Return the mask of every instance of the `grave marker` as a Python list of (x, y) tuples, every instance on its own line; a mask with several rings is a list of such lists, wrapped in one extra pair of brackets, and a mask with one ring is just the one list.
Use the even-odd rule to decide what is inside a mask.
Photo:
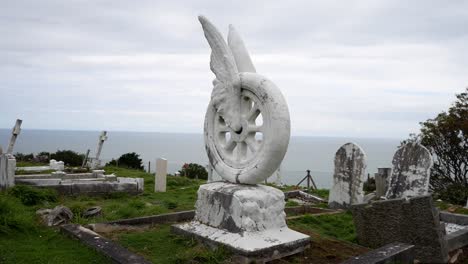
[(387, 191), (388, 185), (387, 187), (387, 182), (391, 175), (391, 168), (378, 168), (378, 173), (375, 174), (376, 193), (376, 197), (379, 198), (385, 195)]
[(361, 147), (353, 143), (347, 143), (337, 150), (334, 163), (335, 165), (333, 182), (333, 186), (330, 192), (328, 207), (333, 208), (346, 208), (352, 204), (361, 203), (364, 197), (363, 186), (365, 179), (365, 172), (367, 164), (366, 159), (366, 155)]
[(8, 154), (12, 154), (13, 152), (14, 146), (17, 138), (21, 131), (21, 128), (22, 120), (18, 119), (17, 118), (16, 123), (12, 130), (12, 135), (9, 143), (8, 148), (6, 153)]
[(156, 165), (155, 184), (155, 192), (166, 192), (166, 188), (167, 168), (167, 160), (162, 158), (158, 158), (156, 161)]
[(392, 161), (393, 167), (393, 171), (391, 176), (388, 180), (388, 189), (385, 196), (389, 199), (411, 197), (423, 195), (428, 193), (430, 174), (430, 170), (433, 164), (432, 158), (430, 152), (425, 147), (418, 143), (407, 143), (396, 151)]

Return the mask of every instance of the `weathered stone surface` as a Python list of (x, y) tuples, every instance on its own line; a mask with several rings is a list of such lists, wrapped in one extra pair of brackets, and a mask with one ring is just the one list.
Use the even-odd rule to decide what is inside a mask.
[(378, 168), (378, 172), (375, 174), (376, 192), (375, 194), (377, 198), (379, 198), (385, 195), (387, 191), (388, 187), (388, 180), (391, 176), (391, 168)]
[(448, 250), (447, 243), (445, 239), (445, 229), (444, 224), (440, 223), (439, 214), (433, 204), (431, 196), (427, 195), (407, 199), (396, 199), (372, 202), (371, 204), (359, 204), (351, 206), (352, 213), (358, 240), (361, 245), (373, 248), (380, 247), (393, 242), (401, 242), (415, 245), (415, 258), (424, 263), (446, 263), (448, 260)]
[(21, 131), (21, 127), (22, 121), (23, 120), (17, 119), (15, 125), (12, 130), (12, 134), (6, 153), (8, 154), (12, 154), (16, 140)]
[(403, 243), (396, 242), (384, 246), (362, 255), (351, 258), (341, 264), (385, 264), (389, 263), (410, 264), (414, 264), (414, 255), (413, 251), (414, 245), (405, 244)]
[(63, 161), (57, 161), (53, 159), (52, 158), (49, 162), (49, 166), (51, 170), (63, 171), (65, 167)]
[(90, 217), (94, 217), (99, 216), (102, 214), (102, 208), (99, 206), (96, 206), (89, 208), (85, 210), (82, 214), (82, 216), (86, 218)]
[(107, 239), (92, 231), (80, 225), (70, 224), (61, 226), (61, 231), (69, 236), (79, 240), (84, 244), (100, 253), (104, 254), (112, 260), (112, 263), (123, 264), (131, 263), (134, 264), (152, 264), (148, 261), (143, 258), (143, 257), (133, 253), (121, 246), (111, 240)]
[(15, 181), (14, 179), (16, 167), (16, 160), (13, 155), (9, 154), (0, 154), (0, 190), (3, 190), (7, 188), (11, 187), (15, 185)]
[(399, 148), (394, 155), (392, 163), (393, 165), (392, 175), (388, 180), (388, 189), (385, 196), (389, 199), (397, 198), (412, 197), (420, 195), (424, 195), (428, 193), (429, 182), (430, 178), (430, 170), (433, 164), (432, 158), (430, 152), (425, 147), (418, 143), (407, 143), (407, 144)]
[(41, 216), (44, 222), (47, 226), (56, 226), (69, 223), (72, 219), (73, 218), (73, 214), (69, 208), (59, 205), (61, 206), (57, 206), (53, 209), (40, 209), (36, 211), (37, 215)]
[(253, 64), (241, 38), (231, 25), (229, 29), (229, 44), (224, 40), (222, 35), (212, 23), (202, 16), (198, 18), (201, 23), (207, 40), (212, 50), (210, 67), (216, 77), (210, 101), (205, 118), (204, 132), (205, 136), (205, 145), (210, 163), (218, 174), (225, 180), (233, 183), (254, 184), (262, 182), (272, 175), (281, 164), (288, 147), (290, 135), (290, 122), (289, 111), (285, 99), (275, 84), (264, 77), (256, 73)]
[(156, 165), (155, 184), (155, 192), (165, 192), (166, 190), (167, 170), (167, 160), (162, 158), (158, 158), (156, 161)]
[(335, 158), (335, 167), (334, 172), (333, 185), (331, 189), (328, 203), (330, 208), (347, 208), (351, 204), (361, 203), (364, 197), (363, 186), (365, 179), (365, 172), (367, 165), (365, 153), (359, 146), (353, 143), (347, 143), (338, 149)]
[(196, 204), (196, 211), (195, 220), (207, 225), (236, 233), (245, 231), (250, 232), (261, 231), (269, 229), (282, 228), (286, 227), (284, 208), (285, 204), (283, 191), (268, 186), (260, 185), (254, 186), (233, 184), (222, 182), (216, 182), (200, 186), (198, 192), (198, 198)]

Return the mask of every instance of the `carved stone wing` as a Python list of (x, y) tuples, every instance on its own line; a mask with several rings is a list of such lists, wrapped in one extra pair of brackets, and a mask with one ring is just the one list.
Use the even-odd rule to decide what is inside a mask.
[(255, 73), (256, 71), (246, 47), (241, 37), (235, 28), (231, 24), (229, 27), (228, 41), (228, 45), (232, 53), (236, 63), (237, 68), (239, 72), (250, 72)]

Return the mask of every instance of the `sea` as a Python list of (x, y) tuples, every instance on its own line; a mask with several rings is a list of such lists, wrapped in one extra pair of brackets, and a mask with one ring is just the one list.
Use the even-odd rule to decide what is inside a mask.
[[(352, 142), (362, 147), (367, 155), (367, 173), (374, 175), (379, 167), (390, 167), (393, 155), (400, 143), (401, 139), (381, 138), (314, 137), (292, 136), (287, 153), (281, 165), (281, 177), (284, 184), (292, 185), (296, 184), (306, 176), (306, 170), (310, 170), (313, 178), (318, 188), (331, 188), (334, 166), (334, 156), (339, 147), (345, 143)], [(198, 134), (108, 131), (108, 139), (104, 144), (100, 158), (106, 162), (117, 158), (124, 153), (136, 152), (142, 159), (146, 170), (150, 162), (150, 171), (155, 172), (155, 160), (159, 157), (167, 159), (169, 172), (173, 173), (179, 170), (184, 163), (196, 163), (207, 166), (208, 160), (204, 146), (203, 134)], [(95, 155), (100, 131), (39, 130), (33, 129), (23, 129), (18, 137), (13, 152), (30, 153), (37, 153), (42, 151), (53, 152), (60, 150), (71, 150), (84, 154), (89, 148), (91, 151), (90, 156)], [(5, 151), (11, 135), (11, 129), (0, 129), (0, 144)]]

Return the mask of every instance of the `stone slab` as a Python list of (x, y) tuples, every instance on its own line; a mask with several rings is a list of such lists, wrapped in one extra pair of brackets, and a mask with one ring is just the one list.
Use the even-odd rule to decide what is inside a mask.
[(392, 162), (393, 165), (392, 174), (388, 181), (388, 187), (386, 195), (385, 195), (387, 199), (401, 198), (418, 196), (427, 194), (428, 193), (430, 178), (430, 170), (433, 165), (432, 157), (429, 151), (425, 147), (418, 143), (408, 143), (398, 149), (394, 155)]
[(395, 242), (397, 243), (392, 243), (379, 248), (360, 256), (353, 257), (342, 263), (343, 264), (384, 264), (389, 263), (410, 264), (414, 264), (414, 252), (413, 254), (414, 245), (407, 244), (401, 243)]
[(368, 204), (359, 204), (351, 206), (352, 213), (358, 240), (361, 245), (372, 248), (377, 248), (393, 242), (401, 242), (415, 245), (415, 258), (423, 263), (446, 263), (448, 260), (448, 249), (447, 242), (445, 238), (445, 225), (439, 221), (439, 211), (434, 207), (431, 195), (426, 195), (407, 199), (395, 199), (380, 201), (375, 201)]
[(166, 191), (167, 171), (167, 160), (162, 158), (158, 158), (156, 161), (156, 165), (155, 184), (155, 192), (164, 192)]
[(297, 232), (286, 227), (279, 229), (269, 230), (261, 232), (254, 232), (234, 233), (202, 224), (196, 221), (188, 223), (174, 225), (170, 228), (174, 233), (195, 238), (200, 241), (212, 247), (216, 247), (221, 245), (225, 247), (236, 255), (240, 262), (249, 263), (253, 262), (262, 263), (276, 259), (299, 253), (309, 246), (309, 236)]
[(141, 256), (133, 253), (121, 246), (111, 240), (107, 239), (92, 231), (80, 225), (72, 224), (68, 225), (62, 225), (60, 228), (62, 232), (73, 238), (80, 240), (80, 242), (102, 254), (103, 254), (111, 259), (113, 263), (124, 264), (130, 263), (135, 264), (152, 264)]
[(365, 152), (357, 144), (351, 143), (347, 143), (338, 149), (335, 156), (334, 165), (333, 185), (330, 191), (328, 203), (329, 208), (338, 209), (346, 209), (352, 204), (362, 203), (364, 196), (363, 186), (365, 178), (365, 172), (367, 165)]

